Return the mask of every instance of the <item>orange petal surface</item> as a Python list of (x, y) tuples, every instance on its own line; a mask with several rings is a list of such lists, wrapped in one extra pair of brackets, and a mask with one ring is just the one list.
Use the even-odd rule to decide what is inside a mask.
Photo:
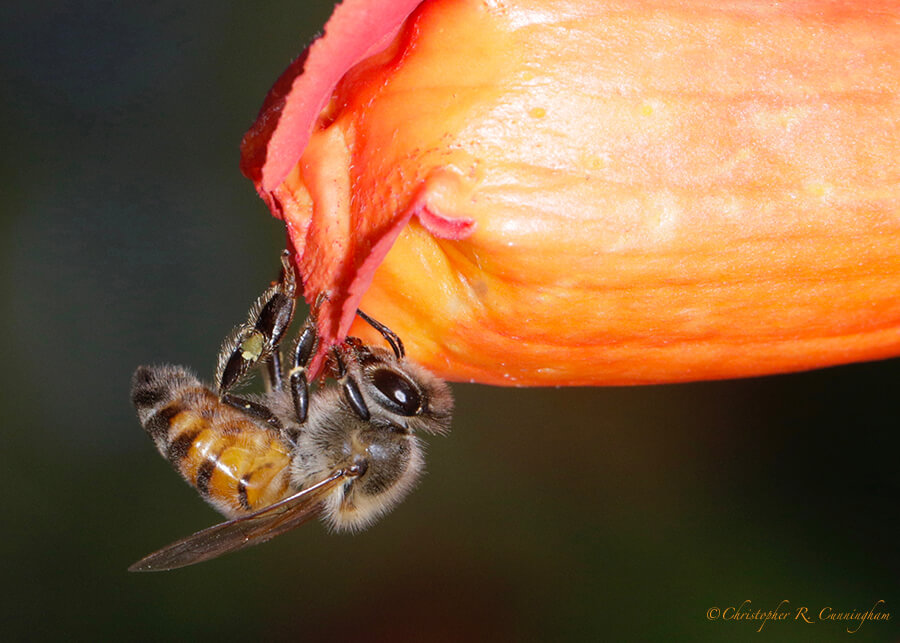
[[(319, 328), (329, 344), (352, 332), (374, 340), (377, 336), (353, 318), (357, 305), (402, 336), (413, 358), (446, 378), (515, 385), (629, 384), (711, 379), (791, 371), (900, 354), (900, 5), (895, 2), (785, 2), (497, 0), (434, 0), (404, 5), (347, 0), (303, 60), (287, 70), (245, 140), (243, 168), (271, 208), (287, 225), (308, 299), (330, 292)], [(306, 105), (302, 117), (284, 118), (296, 100)], [(319, 51), (344, 52), (339, 63), (315, 54)]]

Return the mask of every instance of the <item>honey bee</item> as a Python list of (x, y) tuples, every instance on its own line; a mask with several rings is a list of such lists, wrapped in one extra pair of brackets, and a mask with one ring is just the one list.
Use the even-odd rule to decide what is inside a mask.
[[(269, 540), (318, 516), (334, 530), (362, 530), (406, 497), (423, 470), (423, 447), (416, 433), (444, 434), (449, 428), (453, 403), (448, 384), (406, 359), (402, 340), (382, 324), (358, 311), (385, 339), (390, 348), (367, 345), (352, 336), (330, 349), (327, 370), (334, 380), (311, 389), (307, 370), (319, 346), (315, 317), (322, 300), (317, 301), (293, 344), (291, 368), (283, 372), (280, 345), (293, 319), (298, 284), (287, 252), (283, 253), (281, 278), (254, 303), (247, 321), (226, 339), (219, 354), (215, 388), (208, 387), (186, 368), (170, 365), (139, 367), (134, 374), (131, 395), (141, 423), (161, 453), (204, 498), (230, 520), (195, 533), (145, 557), (130, 567), (130, 571), (162, 571), (190, 565)], [(233, 393), (258, 366), (264, 371), (266, 393), (242, 396)]]

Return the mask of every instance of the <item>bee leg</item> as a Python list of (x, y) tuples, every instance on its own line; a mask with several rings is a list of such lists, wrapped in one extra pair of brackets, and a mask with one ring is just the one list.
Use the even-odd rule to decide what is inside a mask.
[(296, 418), (300, 424), (305, 423), (308, 416), (309, 400), (310, 394), (307, 373), (307, 368), (318, 347), (318, 335), (314, 321), (307, 320), (297, 339), (293, 354), (293, 365), (289, 373), (289, 382)]
[(393, 350), (398, 360), (404, 359), (405, 351), (402, 341), (397, 334), (390, 330), (388, 327), (374, 319), (361, 310), (357, 310), (357, 315), (379, 332), (389, 344)]
[(267, 392), (278, 391), (283, 390), (284, 384), (280, 350), (276, 348), (265, 364), (264, 379)]
[(296, 418), (299, 424), (304, 424), (308, 417), (310, 391), (307, 370), (310, 363), (317, 352), (319, 344), (319, 338), (317, 328), (317, 316), (322, 303), (327, 300), (327, 293), (321, 293), (315, 303), (299, 334), (294, 346), (292, 358), (292, 366), (288, 374), (294, 409)]
[(370, 413), (360, 390), (356, 382), (348, 372), (339, 347), (333, 347), (333, 354), (338, 369), (337, 380), (342, 388), (346, 401), (358, 416), (363, 420), (368, 421), (370, 418)]
[(233, 407), (254, 418), (261, 420), (276, 430), (281, 431), (282, 427), (281, 423), (271, 410), (266, 406), (257, 402), (238, 396), (228, 393), (224, 393), (221, 398), (223, 402)]
[(268, 359), (277, 349), (293, 318), (298, 287), (296, 276), (290, 262), (289, 252), (285, 251), (281, 258), (283, 267), (281, 278), (261, 295), (251, 308), (247, 321), (236, 329), (226, 340), (220, 350), (216, 375), (216, 382), (219, 392), (223, 396), (243, 379), (252, 367)]

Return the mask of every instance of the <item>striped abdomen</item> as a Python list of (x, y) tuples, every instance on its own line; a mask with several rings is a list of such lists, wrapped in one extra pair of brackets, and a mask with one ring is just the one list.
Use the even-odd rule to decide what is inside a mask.
[(287, 446), (276, 431), (261, 425), (237, 409), (221, 402), (216, 394), (205, 386), (193, 375), (181, 367), (165, 365), (138, 368), (134, 375), (132, 387), (132, 399), (144, 428), (154, 441), (160, 452), (203, 497), (225, 515), (232, 517), (260, 509), (287, 496), (290, 491), (290, 454)]

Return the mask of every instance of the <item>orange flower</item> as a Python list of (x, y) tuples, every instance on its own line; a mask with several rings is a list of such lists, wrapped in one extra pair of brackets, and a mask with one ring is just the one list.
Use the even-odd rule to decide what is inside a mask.
[[(349, 333), (358, 306), (395, 330), (404, 339), (413, 358), (446, 378), (499, 384), (564, 385), (668, 382), (783, 372), (900, 354), (900, 5), (895, 2), (734, 2), (661, 0), (630, 3), (572, 0), (442, 0), (389, 2), (347, 0), (336, 9), (323, 37), (279, 79), (243, 145), (243, 168), (277, 217), (284, 218), (310, 302), (324, 289), (331, 294), (319, 326), (328, 343)], [(352, 333), (375, 337), (361, 324)]]

